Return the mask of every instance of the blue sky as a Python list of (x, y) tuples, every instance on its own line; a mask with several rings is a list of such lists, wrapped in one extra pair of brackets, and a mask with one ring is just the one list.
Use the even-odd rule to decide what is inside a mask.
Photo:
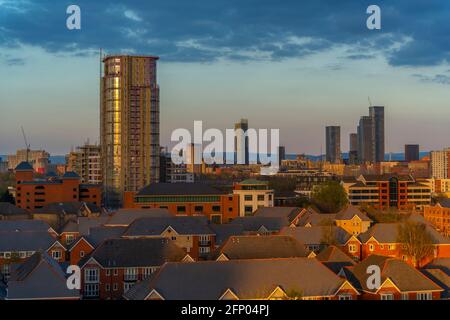
[[(183, 127), (193, 130), (193, 120), (203, 120), (206, 127), (229, 128), (241, 117), (247, 117), (252, 128), (280, 128), (281, 143), (285, 144), (289, 153), (298, 152), (317, 154), (324, 145), (325, 125), (342, 125), (342, 150), (348, 149), (348, 133), (355, 131), (359, 116), (368, 113), (368, 95), (374, 104), (386, 106), (386, 151), (401, 151), (405, 143), (419, 143), (423, 150), (440, 149), (449, 145), (450, 91), (450, 4), (447, 0), (349, 1), (322, 0), (290, 1), (261, 0), (141, 1), (92, 1), (84, 0), (64, 1), (0, 0), (0, 144), (0, 153), (10, 153), (24, 145), (19, 126), (24, 125), (33, 148), (43, 148), (54, 154), (63, 154), (88, 138), (92, 141), (98, 140), (98, 47), (110, 52), (160, 55), (158, 74), (161, 89), (161, 145), (168, 145), (171, 131)], [(371, 4), (380, 5), (382, 12), (382, 31), (371, 31), (366, 28), (366, 8)], [(72, 3), (81, 7), (81, 30), (66, 29), (66, 9)]]

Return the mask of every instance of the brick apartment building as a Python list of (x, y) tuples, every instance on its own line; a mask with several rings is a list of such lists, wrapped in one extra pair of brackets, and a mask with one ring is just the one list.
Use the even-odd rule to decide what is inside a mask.
[(362, 175), (357, 178), (343, 179), (342, 184), (347, 192), (350, 204), (357, 206), (365, 205), (372, 206), (378, 209), (396, 208), (400, 210), (409, 210), (407, 209), (419, 210), (431, 203), (431, 188), (426, 182), (416, 180), (410, 175), (397, 175), (388, 174), (384, 175)]
[(432, 206), (428, 206), (424, 208), (424, 218), (435, 226), (437, 230), (447, 237), (450, 237), (450, 199), (444, 199), (439, 201), (436, 205)]
[(69, 202), (83, 202), (92, 203), (98, 206), (101, 206), (101, 185), (82, 184), (78, 175), (73, 172), (67, 172), (60, 178), (50, 177), (46, 179), (34, 179), (33, 169), (30, 164), (26, 162), (22, 162), (15, 168), (16, 188), (16, 206), (30, 211), (42, 208), (50, 203)]
[(173, 215), (185, 215), (189, 216), (196, 215), (206, 215), (210, 221), (217, 223), (228, 222), (235, 218), (239, 215), (239, 196), (223, 192), (208, 185), (200, 183), (154, 183), (145, 187), (136, 193), (132, 192), (125, 192), (124, 197), (124, 208), (138, 208), (142, 209), (157, 208), (168, 209)]

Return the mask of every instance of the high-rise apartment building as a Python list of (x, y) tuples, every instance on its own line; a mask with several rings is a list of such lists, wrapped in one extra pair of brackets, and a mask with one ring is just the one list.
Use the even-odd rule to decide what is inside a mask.
[(113, 206), (118, 205), (122, 199), (123, 191), (137, 191), (150, 183), (159, 181), (159, 87), (157, 81), (157, 63), (158, 57), (145, 56), (114, 55), (103, 58), (104, 73), (101, 83), (101, 136), (102, 158), (103, 181), (106, 203)]
[(409, 144), (405, 145), (405, 152), (404, 150), (405, 160), (406, 162), (417, 161), (419, 160), (419, 145), (417, 144)]
[[(235, 125), (236, 136), (235, 141), (235, 163), (240, 164), (249, 164), (249, 145), (248, 138), (246, 135), (248, 128), (248, 119), (242, 119), (237, 123)], [(243, 130), (238, 132), (238, 129)]]
[(358, 156), (359, 162), (370, 162), (375, 163), (384, 161), (385, 148), (384, 119), (384, 107), (380, 106), (371, 106), (369, 109), (369, 116), (361, 116), (358, 128)]
[(358, 161), (358, 137), (357, 133), (350, 133), (349, 138), (349, 163), (352, 164), (356, 164)]
[(385, 136), (384, 113), (384, 106), (371, 106), (369, 109), (370, 118), (372, 119), (372, 131), (373, 129), (372, 139), (373, 157), (372, 162), (380, 163), (384, 161), (385, 149)]
[(447, 148), (441, 151), (431, 151), (431, 172), (432, 178), (439, 179), (445, 179), (449, 178), (450, 166), (449, 160), (450, 152), (450, 148)]
[(67, 159), (67, 171), (72, 171), (76, 173), (80, 176), (81, 183), (92, 184), (101, 184), (102, 180), (101, 159), (101, 149), (99, 145), (93, 144), (89, 144), (88, 142), (82, 146), (77, 147), (75, 151), (70, 152)]
[(7, 155), (8, 169), (13, 171), (20, 163), (24, 162), (28, 162), (33, 167), (34, 171), (41, 174), (45, 174), (47, 172), (47, 168), (50, 162), (49, 160), (50, 154), (43, 150), (33, 150), (21, 149), (17, 150), (15, 155)]
[(341, 161), (340, 135), (340, 126), (327, 126), (326, 129), (326, 159), (328, 162), (335, 163), (340, 163)]

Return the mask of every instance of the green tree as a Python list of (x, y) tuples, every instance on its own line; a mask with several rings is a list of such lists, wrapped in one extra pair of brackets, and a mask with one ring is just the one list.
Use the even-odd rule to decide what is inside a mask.
[(425, 224), (412, 221), (407, 221), (399, 225), (398, 230), (397, 242), (401, 243), (402, 247), (402, 253), (407, 256), (412, 258), (412, 261), (415, 267), (419, 266), (421, 260), (433, 253), (433, 243), (432, 238)]
[(9, 202), (7, 203), (15, 204), (15, 200), (14, 197), (10, 194), (8, 190), (7, 190), (0, 194), (0, 202)]
[(348, 202), (347, 197), (345, 190), (339, 182), (335, 181), (330, 181), (315, 187), (312, 193), (312, 202), (322, 211), (328, 213), (332, 213), (337, 212), (343, 208)]

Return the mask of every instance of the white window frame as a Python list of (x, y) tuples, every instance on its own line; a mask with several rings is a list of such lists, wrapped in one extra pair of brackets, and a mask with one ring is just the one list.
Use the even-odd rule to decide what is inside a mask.
[(394, 300), (394, 294), (392, 293), (381, 293), (380, 298), (382, 300)]
[(53, 259), (58, 260), (62, 257), (61, 250), (53, 250), (51, 251), (52, 257)]
[(132, 268), (125, 268), (124, 275), (124, 280), (127, 281), (136, 281), (138, 278), (138, 273), (139, 275), (138, 268), (134, 267), (130, 267)]
[(84, 296), (87, 297), (98, 297), (99, 295), (99, 284), (97, 283), (86, 283), (84, 287)]
[(158, 267), (147, 267), (143, 268), (143, 279), (145, 279), (149, 277), (155, 272), (157, 271)]
[(349, 252), (352, 253), (356, 253), (357, 251), (357, 246), (354, 244), (349, 244)]
[(92, 284), (99, 283), (99, 269), (97, 268), (87, 268), (84, 270), (84, 274), (85, 278), (84, 279), (86, 284)]
[(338, 300), (353, 300), (353, 296), (350, 294), (339, 294), (338, 296)]
[(416, 299), (419, 300), (430, 300), (434, 299), (432, 297), (432, 293), (430, 292), (417, 292), (416, 295)]

